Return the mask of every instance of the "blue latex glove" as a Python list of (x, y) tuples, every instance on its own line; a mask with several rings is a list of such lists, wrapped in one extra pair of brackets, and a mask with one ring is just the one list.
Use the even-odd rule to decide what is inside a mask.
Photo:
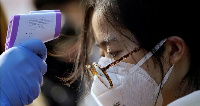
[(47, 70), (47, 66), (45, 62), (46, 56), (47, 54), (45, 45), (39, 40), (35, 39), (36, 40), (31, 40), (23, 43), (17, 46), (11, 48), (2, 53), (0, 57), (0, 70), (1, 84), (0, 88), (1, 92), (0, 91), (1, 99), (1, 106), (5, 105), (6, 106), (21, 106), (32, 103), (34, 99), (38, 97), (40, 92), (40, 88), (43, 80), (43, 75), (46, 71)]

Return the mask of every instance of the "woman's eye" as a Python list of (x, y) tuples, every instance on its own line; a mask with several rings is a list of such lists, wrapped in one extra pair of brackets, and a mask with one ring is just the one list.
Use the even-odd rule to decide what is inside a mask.
[(108, 52), (107, 55), (108, 57), (113, 58), (117, 56), (118, 52), (118, 51), (114, 52)]

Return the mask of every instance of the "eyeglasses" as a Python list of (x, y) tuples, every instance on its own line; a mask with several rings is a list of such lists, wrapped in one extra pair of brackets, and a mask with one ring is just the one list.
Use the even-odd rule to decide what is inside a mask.
[[(92, 76), (95, 76), (96, 75), (105, 86), (110, 89), (113, 88), (113, 84), (111, 79), (107, 73), (106, 70), (124, 60), (130, 56), (134, 54), (140, 50), (140, 48), (135, 48), (134, 50), (127, 54), (117, 60), (116, 60), (113, 62), (102, 68), (100, 67), (99, 66), (97, 63), (93, 62), (92, 65), (86, 65), (86, 69), (90, 72)], [(106, 81), (101, 79), (103, 78), (101, 77), (106, 78), (107, 82), (108, 82), (110, 83), (106, 83)]]

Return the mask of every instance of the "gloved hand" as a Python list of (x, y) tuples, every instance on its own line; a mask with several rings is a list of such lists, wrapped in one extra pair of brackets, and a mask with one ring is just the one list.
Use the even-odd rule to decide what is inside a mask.
[(6, 104), (10, 106), (10, 105), (17, 106), (21, 106), (32, 103), (33, 100), (39, 96), (41, 84), (42, 84), (43, 80), (42, 75), (46, 72), (47, 68), (47, 66), (45, 62), (47, 51), (46, 53), (46, 48), (44, 44), (39, 40), (35, 39), (36, 40), (31, 40), (23, 43), (17, 46), (11, 48), (2, 53), (0, 57), (0, 71), (1, 83), (0, 89), (1, 101), (1, 105), (5, 105)]

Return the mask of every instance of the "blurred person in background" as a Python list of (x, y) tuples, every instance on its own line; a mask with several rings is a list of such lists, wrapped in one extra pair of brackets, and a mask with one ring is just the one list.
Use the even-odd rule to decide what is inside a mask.
[(3, 53), (4, 49), (5, 51), (5, 46), (7, 31), (7, 20), (4, 9), (2, 5), (2, 3), (0, 3), (0, 17), (1, 15), (0, 19), (1, 17), (0, 22), (1, 26), (0, 27), (0, 35), (1, 33), (0, 38), (0, 53)]

